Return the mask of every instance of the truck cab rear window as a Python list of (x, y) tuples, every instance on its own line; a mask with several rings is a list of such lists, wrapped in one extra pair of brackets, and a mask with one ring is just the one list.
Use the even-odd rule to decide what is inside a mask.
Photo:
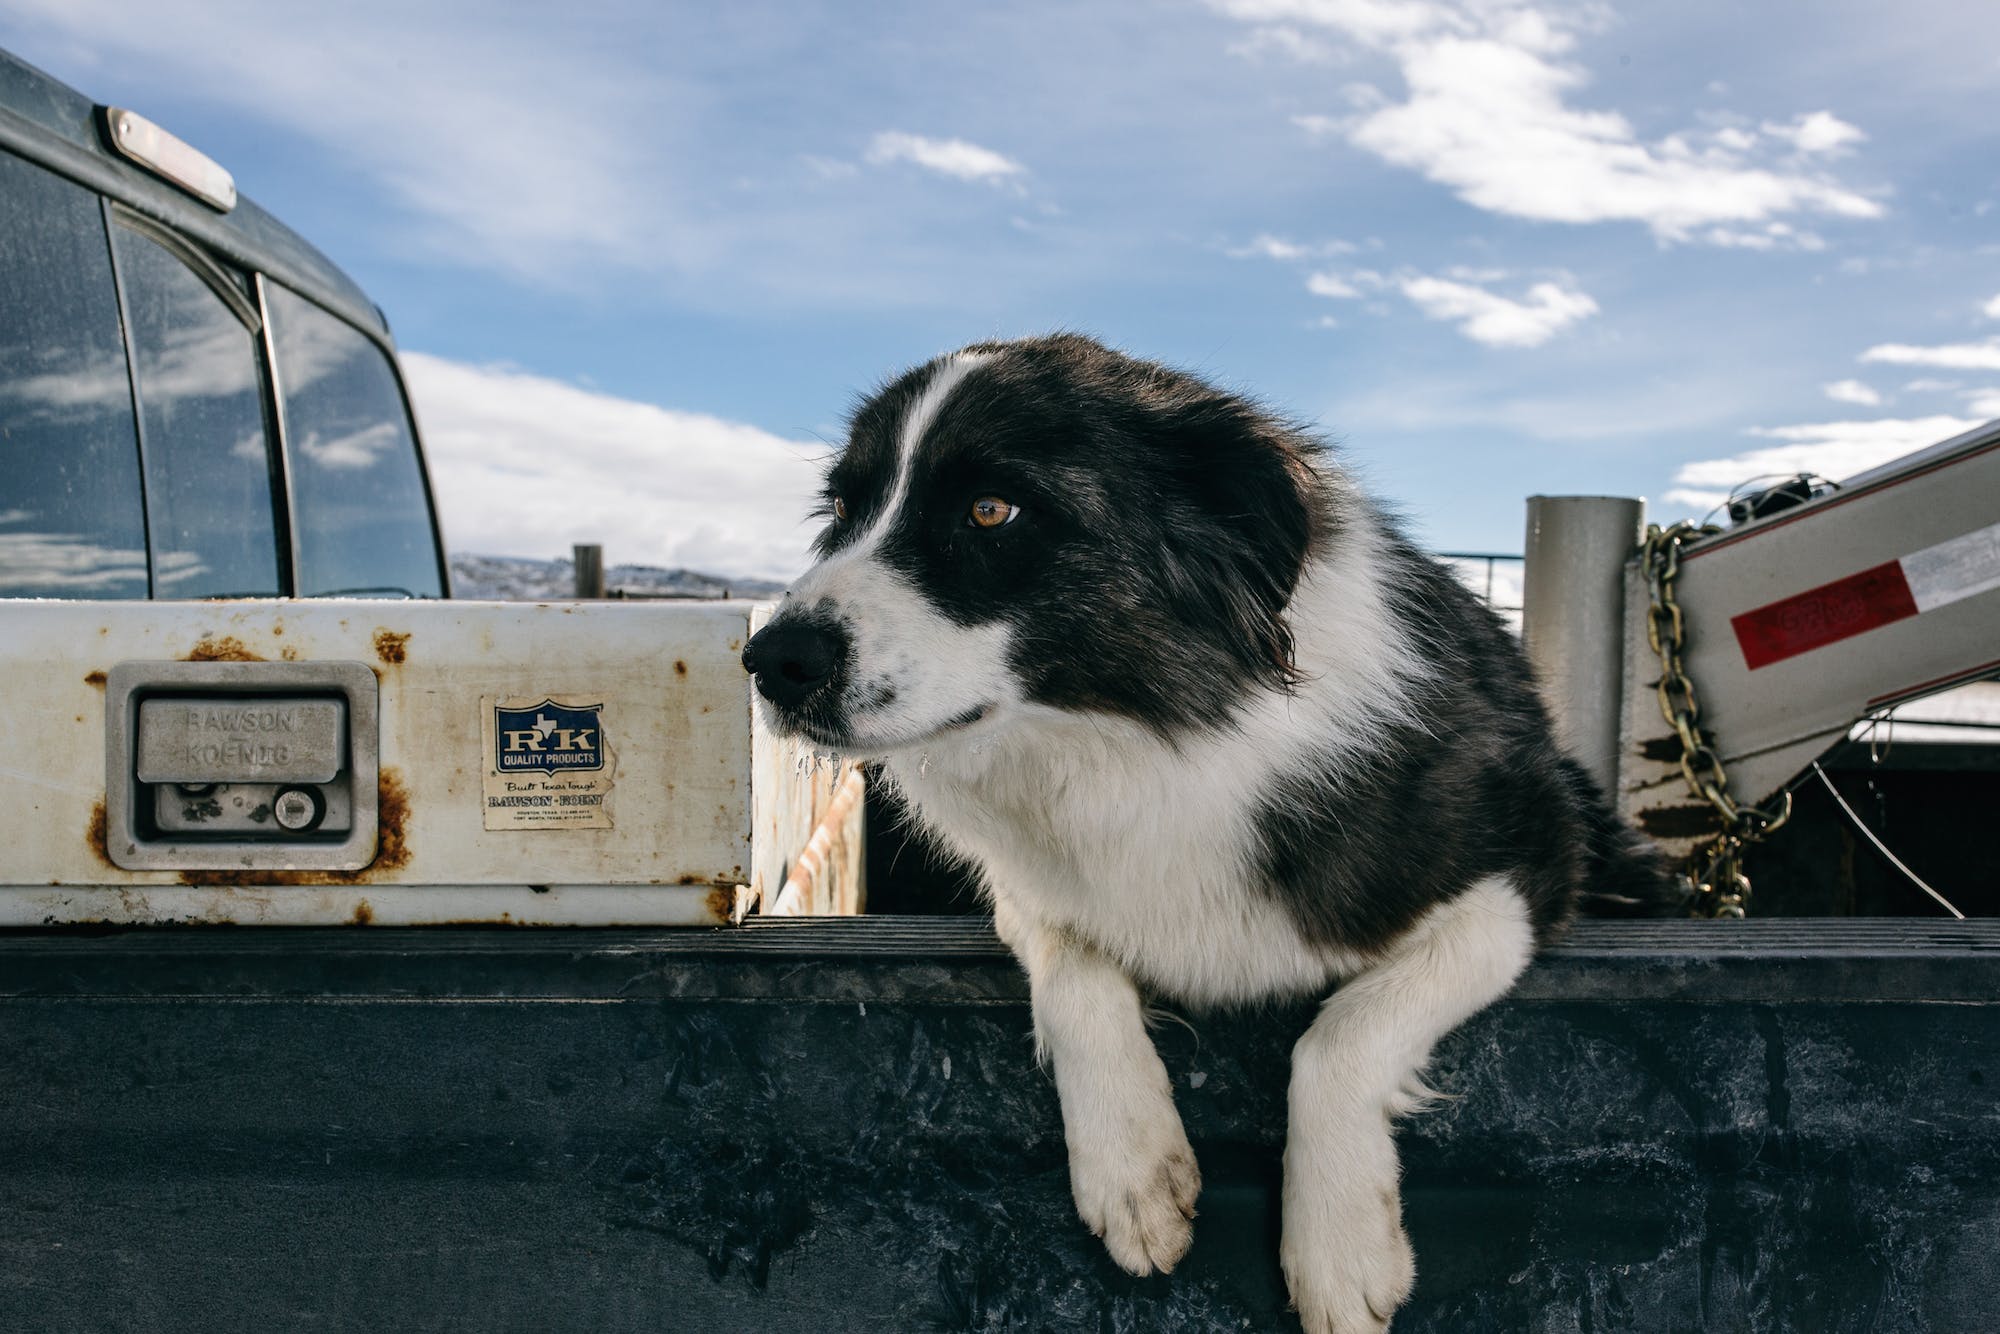
[(112, 229), (127, 318), (145, 464), (146, 502), (156, 597), (170, 598), (270, 596), (283, 592), (279, 534), (260, 370), (257, 317), (237, 278), (197, 253), (119, 224)]
[(0, 150), (0, 597), (146, 598), (149, 591), (139, 460), (131, 392), (101, 205), (96, 195)]
[(357, 330), (275, 283), (266, 283), (266, 302), (276, 353), (276, 377), (285, 431), (297, 541), (295, 575), (299, 596), (354, 595), (441, 597), (443, 587), (424, 483), (402, 394), (385, 353)]

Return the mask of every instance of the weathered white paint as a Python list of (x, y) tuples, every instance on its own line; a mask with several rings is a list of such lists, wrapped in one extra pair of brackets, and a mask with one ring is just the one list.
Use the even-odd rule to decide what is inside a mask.
[[(759, 828), (753, 819), (753, 732), (748, 683), (739, 661), (754, 609), (750, 603), (502, 603), (263, 599), (221, 603), (0, 602), (0, 679), (6, 679), (10, 743), (0, 750), (0, 924), (179, 921), (297, 924), (361, 921), (384, 925), (474, 921), (591, 925), (666, 925), (725, 920), (760, 853), (783, 863), (795, 858), (812, 831), (812, 802), (779, 802), (779, 790), (807, 780), (774, 764), (763, 775), (774, 816)], [(345, 660), (368, 664), (378, 677), (385, 834), (375, 864), (357, 874), (129, 871), (110, 864), (101, 847), (106, 770), (103, 675), (119, 662), (201, 659)], [(545, 694), (604, 701), (604, 727), (617, 764), (611, 829), (486, 830), (483, 826), (481, 697)]]

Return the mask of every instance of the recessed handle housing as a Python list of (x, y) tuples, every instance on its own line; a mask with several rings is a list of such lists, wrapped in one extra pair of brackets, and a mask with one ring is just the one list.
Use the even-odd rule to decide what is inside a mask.
[(199, 663), (121, 662), (108, 675), (106, 695), (106, 853), (114, 864), (126, 869), (237, 870), (359, 870), (373, 862), (377, 843), (379, 760), (377, 679), (370, 667), (356, 662)]

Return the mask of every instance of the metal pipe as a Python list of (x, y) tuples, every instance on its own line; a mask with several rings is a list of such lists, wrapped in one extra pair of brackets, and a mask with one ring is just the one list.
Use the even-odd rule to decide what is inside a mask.
[(575, 589), (575, 596), (579, 599), (601, 599), (605, 597), (605, 579), (603, 563), (603, 547), (599, 544), (574, 544), (573, 548)]
[(1527, 502), (1522, 642), (1552, 712), (1559, 740), (1608, 792), (1616, 782), (1623, 665), (1624, 605), (1624, 566), (1642, 538), (1645, 504), (1638, 499), (1582, 496), (1531, 496)]

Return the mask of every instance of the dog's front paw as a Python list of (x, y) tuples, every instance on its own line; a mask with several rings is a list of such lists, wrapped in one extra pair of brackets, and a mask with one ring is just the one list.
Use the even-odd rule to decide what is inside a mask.
[(1281, 1259), (1289, 1290), (1306, 1334), (1377, 1334), (1388, 1329), (1390, 1318), (1411, 1292), (1415, 1275), (1414, 1254), (1401, 1223), (1398, 1193), (1392, 1187), (1368, 1193), (1302, 1202), (1296, 1213), (1288, 1199)]
[(1092, 1232), (1102, 1238), (1113, 1260), (1131, 1275), (1171, 1271), (1191, 1245), (1194, 1207), (1200, 1188), (1199, 1168), (1178, 1118), (1169, 1106), (1164, 1115), (1120, 1128), (1124, 1133), (1090, 1137), (1082, 1143), (1072, 1134), (1070, 1160), (1073, 1194), (1079, 1215)]

